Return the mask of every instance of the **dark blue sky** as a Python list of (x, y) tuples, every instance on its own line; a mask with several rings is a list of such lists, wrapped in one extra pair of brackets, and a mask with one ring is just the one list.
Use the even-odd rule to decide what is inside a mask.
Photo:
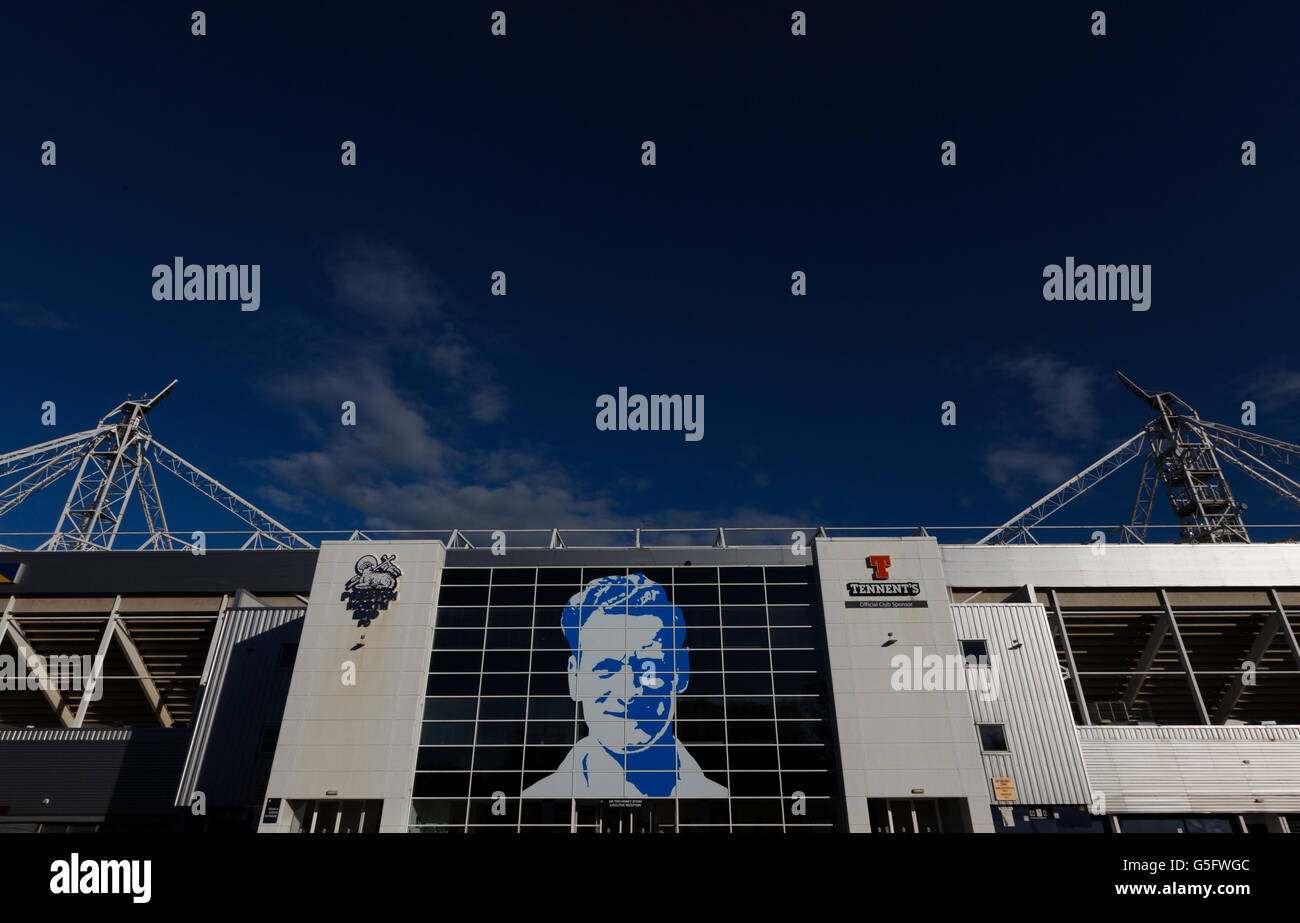
[[(1107, 3), (1107, 36), (1090, 35), (1091, 4), (595, 4), (200, 4), (45, 4), (6, 9), (0, 60), (6, 103), (0, 159), (0, 308), (10, 336), (4, 451), (88, 427), (125, 396), (181, 382), (150, 421), (159, 440), (297, 529), (764, 524), (995, 525), (1142, 427), (1146, 409), (1113, 379), (1118, 367), (1149, 388), (1171, 388), (1208, 418), (1238, 425), (1242, 400), (1258, 402), (1260, 432), (1300, 442), (1300, 371), (1294, 358), (1297, 294), (1297, 6), (1277, 3)], [(154, 302), (150, 269), (179, 255), (198, 263), (259, 263), (263, 303), (256, 313), (229, 302)], [(1044, 302), (1042, 268), (1069, 256), (1082, 263), (1152, 264), (1152, 308), (1143, 314), (1120, 302)], [(622, 385), (635, 392), (705, 395), (705, 436), (596, 431), (595, 398)], [(160, 487), (177, 531), (235, 525), (169, 478)], [(1126, 521), (1138, 472), (1133, 467), (1110, 494), (1081, 500), (1062, 521)], [(49, 530), (67, 484), (4, 518), (4, 530)], [(1256, 524), (1297, 518), (1235, 477)], [(790, 36), (790, 9), (808, 12), (808, 36)], [(489, 274), (506, 270), (510, 294), (492, 298)], [(207, 36), (189, 34), (192, 7), (206, 10)], [(357, 402), (358, 427), (340, 426), (341, 401)], [(958, 143), (958, 166), (939, 166), (942, 141)], [(358, 143), (358, 166), (340, 166), (341, 141)], [(40, 166), (41, 141), (57, 142), (58, 166)], [(488, 34), (495, 8), (508, 13), (506, 38)], [(793, 270), (808, 272), (808, 296), (789, 294)], [(44, 400), (58, 403), (58, 427), (39, 425)], [(939, 426), (944, 400), (957, 402), (958, 426)], [(1258, 143), (1258, 167), (1239, 163), (1245, 139)], [(658, 165), (640, 165), (645, 139), (657, 143)]]

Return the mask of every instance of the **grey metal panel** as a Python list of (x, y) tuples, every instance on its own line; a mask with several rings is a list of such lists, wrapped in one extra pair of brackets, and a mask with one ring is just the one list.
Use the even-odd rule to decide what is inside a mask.
[[(991, 671), (996, 680), (994, 696), (981, 691), (971, 683), (967, 690), (976, 722), (1005, 725), (1009, 753), (982, 755), (989, 777), (1009, 777), (1015, 781), (1018, 804), (1082, 805), (1091, 802), (1089, 782), (1044, 606), (1036, 604), (958, 604), (950, 606), (959, 640), (985, 640), (993, 667), (963, 667), (972, 680), (981, 671)], [(1021, 647), (1010, 650), (1016, 640)], [(990, 781), (990, 802), (994, 798)]]
[(44, 740), (55, 741), (92, 741), (129, 740), (133, 732), (132, 728), (83, 728), (0, 728), (0, 742)]
[(1096, 726), (1079, 730), (1080, 746), (1095, 790), (1104, 796), (1106, 813), (1289, 813), (1300, 811), (1300, 725), (1278, 726), (1172, 726), (1168, 727)]
[(203, 791), (209, 805), (239, 805), (259, 802), (270, 769), (272, 754), (260, 754), (259, 742), (264, 726), (279, 726), (293, 671), (278, 668), (281, 643), (298, 643), (306, 607), (264, 608), (227, 608), (219, 633), (213, 639), (213, 657), (201, 690), (193, 724), (194, 734), (175, 798), (176, 806), (188, 806), (196, 788)]
[(116, 816), (171, 815), (172, 799), (189, 735), (185, 728), (87, 729), (69, 733), (70, 729), (9, 729), (0, 740), (0, 804), (6, 808), (5, 821), (112, 818)]
[[(796, 555), (788, 545), (767, 547), (718, 548), (705, 546), (669, 548), (613, 549), (528, 549), (510, 550), (506, 556), (494, 556), (489, 548), (464, 549), (452, 548), (446, 550), (446, 567), (493, 566), (500, 567), (531, 566), (576, 567), (633, 566), (655, 567), (683, 566), (689, 561), (692, 566), (807, 565), (812, 563), (812, 554)], [(808, 540), (811, 548), (811, 533)]]
[[(315, 550), (242, 550), (218, 549), (197, 556), (187, 551), (11, 552), (0, 554), (0, 560), (21, 562), (24, 566), (18, 583), (6, 588), (19, 596), (172, 593), (220, 595), (244, 588), (256, 594), (309, 594), (319, 551)], [(621, 549), (512, 549), (506, 557), (493, 555), (490, 549), (448, 549), (448, 566), (658, 566), (683, 566), (687, 561), (700, 566), (811, 564), (811, 554), (795, 555), (788, 545), (768, 547), (713, 548), (709, 547)]]
[(318, 554), (317, 550), (220, 550), (195, 555), (187, 551), (96, 551), (0, 552), (0, 560), (21, 562), (24, 566), (17, 583), (5, 588), (20, 596), (37, 594), (50, 595), (139, 594), (153, 593), (216, 594), (231, 592), (240, 587), (262, 594), (304, 594), (309, 591)]
[(1300, 725), (1232, 725), (1210, 726), (1191, 725), (1171, 726), (1132, 726), (1108, 725), (1077, 729), (1080, 741), (1131, 740), (1214, 740), (1231, 741), (1254, 740), (1266, 741), (1289, 740), (1300, 740)]
[(1093, 545), (990, 546), (940, 545), (945, 573), (950, 587), (1009, 587), (1030, 584), (1043, 587), (1076, 588), (1300, 586), (1300, 544), (1130, 545), (1111, 543), (1098, 555)]

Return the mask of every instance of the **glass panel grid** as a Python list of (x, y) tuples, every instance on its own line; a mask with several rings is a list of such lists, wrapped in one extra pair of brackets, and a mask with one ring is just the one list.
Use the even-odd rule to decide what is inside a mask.
[[(692, 663), (685, 689), (674, 695), (671, 730), (678, 745), (696, 762), (705, 778), (724, 787), (726, 797), (702, 799), (677, 794), (661, 799), (641, 795), (635, 783), (622, 786), (627, 798), (649, 804), (661, 830), (665, 822), (661, 804), (672, 800), (671, 820), (678, 829), (831, 828), (839, 791), (829, 717), (823, 629), (812, 601), (816, 578), (812, 567), (652, 568), (652, 573), (685, 618), (684, 647)], [(635, 568), (449, 568), (443, 578), (453, 604), (441, 607), (434, 636), (411, 829), (590, 830), (598, 821), (587, 811), (597, 799), (520, 797), (529, 786), (554, 774), (590, 729), (570, 693), (570, 646), (560, 624), (565, 603), (584, 588), (578, 582), (642, 572)], [(625, 772), (622, 755), (609, 762), (612, 773), (587, 772), (587, 778), (608, 779), (636, 776), (651, 787), (658, 769)], [(593, 625), (584, 635), (617, 651), (627, 648), (628, 630), (615, 627), (600, 636)], [(802, 813), (793, 813), (795, 793), (802, 793)], [(628, 688), (642, 685), (634, 671)], [(636, 752), (653, 753), (657, 743)]]

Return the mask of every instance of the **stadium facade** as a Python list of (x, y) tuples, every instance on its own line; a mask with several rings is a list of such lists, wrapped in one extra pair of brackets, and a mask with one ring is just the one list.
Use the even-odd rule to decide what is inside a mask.
[(1300, 553), (1296, 544), (944, 545), (927, 535), (874, 536), (827, 530), (787, 544), (729, 547), (722, 532), (710, 546), (470, 547), (462, 540), (343, 540), (300, 549), (3, 552), (0, 562), (0, 829), (315, 832), (571, 831), (1138, 832), (1287, 832), (1300, 830)]

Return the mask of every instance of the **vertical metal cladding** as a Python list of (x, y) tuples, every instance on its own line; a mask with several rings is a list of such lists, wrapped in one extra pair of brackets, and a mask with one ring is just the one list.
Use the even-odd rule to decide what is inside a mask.
[[(229, 608), (224, 611), (200, 688), (200, 700), (196, 705), (189, 750), (175, 801), (177, 807), (188, 806), (201, 776), (206, 786), (218, 785), (222, 791), (205, 791), (212, 803), (241, 804), (249, 798), (248, 788), (266, 772), (257, 773), (254, 769), (269, 769), (270, 755), (261, 755), (250, 737), (257, 737), (268, 720), (278, 725), (288, 689), (291, 671), (277, 669), (280, 643), (296, 643), (306, 611), (304, 607), (258, 608)], [(241, 669), (237, 681), (229, 682), (233, 654), (237, 646), (264, 636), (275, 638), (275, 643), (263, 645), (253, 669)], [(208, 755), (218, 716), (238, 716), (239, 746), (223, 736), (221, 751), (209, 762)], [(264, 767), (253, 766), (258, 760), (268, 764)]]
[[(1091, 800), (1090, 786), (1044, 607), (1036, 604), (953, 604), (951, 608), (959, 640), (985, 640), (991, 662), (996, 657), (996, 667), (964, 667), (968, 675), (977, 670), (996, 671), (996, 696), (983, 693), (972, 683), (968, 693), (976, 722), (1005, 725), (1008, 753), (983, 755), (989, 778), (1013, 778), (1019, 804), (1087, 805)], [(990, 781), (990, 801), (994, 800)]]

